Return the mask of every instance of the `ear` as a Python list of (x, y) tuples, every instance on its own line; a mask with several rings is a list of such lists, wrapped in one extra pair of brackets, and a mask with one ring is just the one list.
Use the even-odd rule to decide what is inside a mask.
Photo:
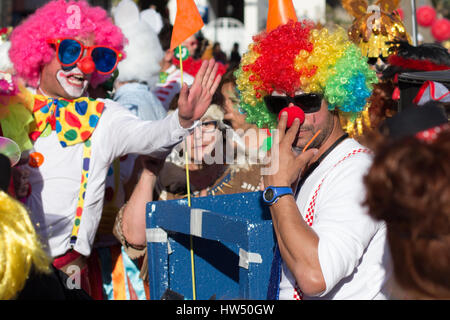
[(134, 1), (130, 0), (121, 0), (119, 4), (115, 7), (112, 10), (114, 21), (117, 26), (122, 27), (130, 23), (135, 23), (140, 20), (139, 9)]
[(367, 12), (368, 3), (367, 0), (342, 0), (342, 5), (345, 10), (351, 15), (356, 18), (358, 18), (364, 16)]
[(402, 0), (379, 0), (376, 2), (376, 6), (377, 4), (383, 12), (391, 13), (392, 12), (398, 8), (401, 1)]

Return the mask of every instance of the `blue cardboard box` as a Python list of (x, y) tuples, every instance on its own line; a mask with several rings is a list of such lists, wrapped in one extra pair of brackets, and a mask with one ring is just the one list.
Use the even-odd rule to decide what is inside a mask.
[[(274, 245), (274, 234), (269, 210), (262, 201), (261, 192), (248, 193), (192, 198), (190, 208), (187, 199), (149, 202), (147, 206), (146, 224), (149, 273), (150, 297), (154, 300), (159, 300), (167, 289), (177, 292), (187, 299), (193, 299), (195, 287), (196, 300), (219, 299), (240, 299), (261, 300), (266, 298)], [(192, 270), (191, 257), (191, 238), (194, 263)]]

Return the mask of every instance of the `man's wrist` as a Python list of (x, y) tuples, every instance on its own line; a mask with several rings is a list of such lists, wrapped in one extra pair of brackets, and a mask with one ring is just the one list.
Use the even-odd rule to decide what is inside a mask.
[(291, 199), (294, 199), (294, 195), (292, 194), (287, 194), (283, 196), (278, 198), (278, 200), (271, 205), (270, 208), (274, 208), (275, 209), (286, 204), (289, 201), (291, 201)]
[(281, 187), (291, 187), (291, 183), (288, 182), (284, 180), (272, 180), (270, 181), (264, 181), (264, 182), (266, 186)]
[(177, 118), (179, 118), (179, 122), (182, 128), (187, 129), (191, 128), (194, 123), (194, 121), (190, 120), (184, 119), (180, 116)]

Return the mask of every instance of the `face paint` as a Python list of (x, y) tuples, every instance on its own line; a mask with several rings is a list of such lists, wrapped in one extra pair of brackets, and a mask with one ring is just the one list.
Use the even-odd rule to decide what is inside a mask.
[(74, 69), (67, 71), (62, 70), (62, 69), (57, 72), (56, 77), (61, 86), (68, 95), (74, 98), (78, 98), (83, 95), (88, 85), (89, 81), (81, 70), (75, 67)]

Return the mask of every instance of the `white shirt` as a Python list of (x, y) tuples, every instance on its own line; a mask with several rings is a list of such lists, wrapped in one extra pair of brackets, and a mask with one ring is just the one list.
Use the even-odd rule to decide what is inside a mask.
[[(83, 213), (77, 241), (73, 249), (86, 256), (90, 254), (97, 228), (101, 217), (107, 172), (114, 159), (130, 153), (151, 155), (162, 159), (171, 151), (172, 147), (180, 142), (184, 137), (188, 135), (190, 130), (182, 128), (179, 123), (177, 111), (158, 121), (144, 121), (140, 120), (128, 110), (111, 100), (98, 99), (106, 104), (97, 126), (91, 137), (92, 148), (88, 180)], [(75, 216), (81, 179), (83, 144), (78, 144), (64, 148), (60, 144), (56, 134), (54, 130), (46, 137), (39, 137), (35, 142), (32, 152), (40, 152), (44, 158), (42, 165), (36, 169), (26, 165), (30, 173), (29, 179), (32, 189), (26, 203), (31, 211), (31, 218), (48, 254), (52, 257), (56, 257), (65, 253), (70, 249), (70, 238)]]
[[(319, 237), (318, 251), (319, 261), (326, 285), (326, 290), (316, 297), (304, 296), (304, 299), (336, 299), (340, 300), (349, 299), (363, 300), (388, 298), (385, 286), (391, 272), (390, 257), (386, 239), (386, 227), (384, 223), (373, 220), (362, 205), (365, 196), (363, 178), (371, 164), (371, 156), (366, 153), (360, 153), (351, 156), (341, 162), (344, 157), (354, 150), (364, 147), (352, 139), (346, 139), (337, 146), (322, 162), (307, 179), (302, 187), (296, 200), (299, 209), (304, 219), (312, 197), (319, 185), (323, 181), (316, 199), (315, 212), (312, 227)], [(293, 299), (295, 279), (283, 261), (280, 288), (280, 300)], [(339, 161), (341, 163), (334, 167)]]

